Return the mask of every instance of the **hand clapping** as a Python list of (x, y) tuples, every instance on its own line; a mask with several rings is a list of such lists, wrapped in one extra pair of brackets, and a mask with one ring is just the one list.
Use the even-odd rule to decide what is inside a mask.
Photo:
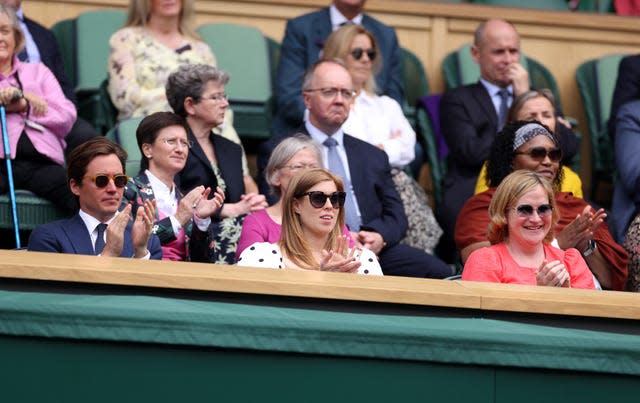
[(558, 260), (556, 260), (549, 262), (545, 259), (537, 271), (536, 274), (537, 285), (564, 287), (570, 287), (570, 277), (566, 268), (562, 262)]
[(348, 240), (346, 236), (342, 235), (338, 239), (336, 243), (335, 249), (328, 251), (322, 249), (322, 259), (320, 263), (320, 271), (328, 271), (352, 273), (356, 273), (361, 264), (361, 262), (357, 260), (355, 256), (356, 248), (349, 249), (348, 244)]

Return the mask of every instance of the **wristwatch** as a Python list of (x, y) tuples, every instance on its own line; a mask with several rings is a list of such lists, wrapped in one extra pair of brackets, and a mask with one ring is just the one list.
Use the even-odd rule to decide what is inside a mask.
[(587, 257), (594, 253), (594, 252), (597, 248), (597, 245), (593, 239), (590, 239), (588, 242), (588, 246), (583, 252), (582, 250), (582, 255), (585, 257)]

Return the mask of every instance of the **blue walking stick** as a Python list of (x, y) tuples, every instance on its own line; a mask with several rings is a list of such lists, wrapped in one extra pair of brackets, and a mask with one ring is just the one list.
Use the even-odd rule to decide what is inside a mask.
[(4, 105), (0, 105), (0, 124), (2, 128), (3, 147), (6, 164), (10, 198), (14, 228), (17, 249), (21, 248), (18, 217), (17, 210), (15, 189), (12, 168), (11, 156), (9, 138), (7, 130), (7, 126), (6, 113)]

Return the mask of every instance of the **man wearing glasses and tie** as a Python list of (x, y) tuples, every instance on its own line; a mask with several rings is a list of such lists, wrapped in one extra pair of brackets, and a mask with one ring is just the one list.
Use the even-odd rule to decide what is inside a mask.
[(72, 218), (48, 223), (37, 227), (33, 230), (28, 243), (28, 250), (33, 251), (51, 252), (145, 259), (161, 259), (162, 252), (159, 240), (152, 232), (156, 206), (149, 201), (132, 213), (130, 204), (119, 213), (118, 210), (128, 178), (124, 173), (127, 154), (120, 146), (104, 137), (96, 137), (77, 147), (68, 158), (67, 171), (68, 182), (71, 190), (78, 200), (80, 211)]

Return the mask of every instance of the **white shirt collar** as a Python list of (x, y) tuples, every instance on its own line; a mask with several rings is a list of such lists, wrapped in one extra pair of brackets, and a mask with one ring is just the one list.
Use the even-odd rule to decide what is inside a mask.
[[(101, 223), (98, 219), (87, 213), (81, 209), (79, 211), (79, 215), (80, 217), (83, 221), (87, 229), (90, 234), (96, 229), (97, 225)], [(115, 215), (105, 222), (108, 226), (111, 222), (119, 212), (118, 211)]]
[[(310, 135), (315, 141), (321, 145), (329, 136), (314, 126), (308, 119), (305, 123), (305, 126)], [(343, 140), (344, 134), (341, 127), (336, 132), (331, 135), (337, 142), (339, 146), (343, 144)]]
[[(338, 29), (341, 25), (349, 20), (343, 15), (337, 9), (334, 4), (331, 4), (329, 8), (330, 17), (332, 25), (332, 31)], [(356, 24), (362, 24), (363, 16), (362, 12), (349, 21), (351, 21)]]

